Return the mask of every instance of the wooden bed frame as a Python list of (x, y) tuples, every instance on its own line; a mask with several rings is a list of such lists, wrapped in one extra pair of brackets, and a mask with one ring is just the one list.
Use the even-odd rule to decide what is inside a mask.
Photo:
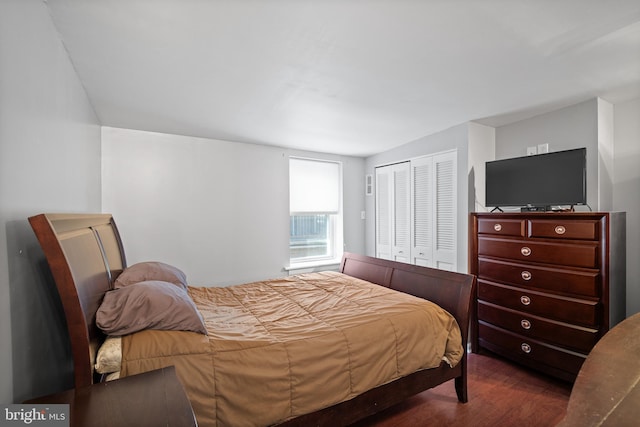
[[(28, 219), (41, 245), (51, 270), (63, 304), (71, 342), (74, 367), (75, 387), (83, 387), (102, 380), (93, 370), (95, 354), (106, 336), (96, 327), (95, 315), (105, 293), (112, 289), (114, 280), (127, 265), (121, 238), (112, 216), (108, 214), (39, 214)], [(462, 331), (462, 342), (467, 344), (472, 300), (476, 280), (472, 275), (450, 272), (347, 253), (343, 257), (340, 269), (343, 273), (435, 302), (455, 317)], [(453, 369), (443, 362), (438, 368), (419, 371), (366, 392), (352, 399), (321, 410), (286, 421), (282, 425), (290, 426), (327, 425), (347, 425), (394, 405), (415, 394), (453, 379), (459, 402), (467, 402), (467, 363), (466, 351), (461, 362)]]

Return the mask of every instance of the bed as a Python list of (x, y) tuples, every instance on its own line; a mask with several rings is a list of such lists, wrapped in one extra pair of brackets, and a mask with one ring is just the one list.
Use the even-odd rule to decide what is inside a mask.
[[(290, 400), (285, 409), (268, 418), (228, 418), (234, 402), (221, 404), (225, 397), (220, 385), (213, 389), (215, 412), (206, 415), (200, 401), (208, 397), (198, 393), (205, 383), (206, 372), (197, 375), (187, 367), (194, 363), (191, 359), (173, 354), (164, 358), (167, 347), (148, 350), (150, 342), (175, 348), (178, 353), (184, 353), (186, 348), (196, 347), (201, 358), (204, 352), (208, 364), (217, 363), (221, 348), (245, 349), (261, 346), (232, 339), (226, 342), (225, 334), (217, 329), (220, 314), (222, 296), (217, 294), (211, 313), (206, 307), (210, 293), (231, 291), (224, 289), (186, 287), (206, 327), (204, 332), (145, 330), (122, 336), (123, 365), (121, 374), (130, 375), (149, 369), (175, 364), (178, 375), (192, 401), (200, 425), (246, 424), (251, 425), (347, 425), (391, 406), (415, 394), (451, 380), (460, 402), (467, 402), (466, 347), (475, 281), (474, 276), (345, 253), (338, 272), (318, 273), (230, 287), (234, 293), (233, 299), (271, 299), (264, 296), (288, 292), (288, 301), (305, 317), (330, 316), (327, 306), (336, 304), (323, 296), (336, 293), (368, 318), (379, 311), (388, 319), (376, 326), (367, 325), (369, 332), (327, 332), (335, 322), (351, 326), (362, 323), (339, 313), (337, 320), (326, 318), (302, 339), (296, 338), (297, 345), (280, 342), (294, 330), (297, 318), (286, 326), (269, 327), (280, 335), (263, 348), (275, 351), (276, 357), (263, 356), (264, 364), (285, 360), (284, 367), (301, 375), (280, 381), (277, 370), (267, 374), (259, 385), (251, 386), (246, 361), (260, 356), (245, 357), (244, 371), (227, 375), (227, 381), (242, 390), (245, 408), (257, 406), (260, 415), (266, 408), (280, 406), (280, 400)], [(114, 287), (114, 283), (128, 270), (122, 241), (113, 217), (108, 214), (41, 214), (28, 218), (49, 264), (63, 304), (72, 348), (75, 387), (82, 387), (104, 379), (95, 369), (96, 356), (107, 336), (97, 325), (96, 318)], [(456, 331), (460, 346), (449, 355), (439, 356), (434, 366), (415, 361), (414, 355), (403, 356), (396, 347), (416, 347), (423, 353), (433, 352), (417, 342), (420, 337), (398, 338), (410, 333), (417, 316), (441, 319), (448, 331), (426, 332), (420, 335), (446, 336), (442, 351), (448, 351)], [(340, 391), (338, 378), (344, 374), (329, 366), (318, 367), (312, 357), (324, 347), (327, 354), (345, 353), (347, 370), (348, 393)], [(374, 366), (358, 368), (363, 374), (358, 376), (355, 360), (366, 360), (354, 348), (360, 346), (367, 352), (377, 348), (395, 347), (387, 357), (394, 366), (386, 376), (378, 373), (386, 370), (386, 358), (374, 355)], [(280, 399), (276, 385), (283, 381), (292, 397)], [(304, 369), (292, 367), (296, 347), (303, 358)], [(163, 357), (151, 353), (149, 360), (139, 364), (139, 355), (146, 351), (163, 353)], [(217, 364), (211, 375), (218, 380), (226, 369)], [(399, 303), (389, 303), (390, 313), (384, 314), (382, 301), (394, 301), (397, 296)], [(438, 315), (424, 314), (426, 304), (434, 307)], [(317, 350), (309, 351), (316, 337), (322, 337)], [(399, 332), (395, 324), (408, 323), (407, 332)], [(243, 320), (235, 325), (258, 330)], [(284, 304), (273, 303), (270, 316)], [(381, 345), (390, 335), (394, 335), (390, 345)], [(203, 346), (214, 348), (219, 351), (200, 351)], [(321, 341), (335, 335), (339, 341)], [(265, 325), (265, 319), (257, 321), (259, 329)], [(329, 362), (326, 354), (317, 360)], [(225, 308), (224, 316), (236, 308)], [(366, 346), (366, 339), (378, 343)], [(262, 310), (251, 306), (251, 313)], [(295, 300), (306, 293), (307, 299)], [(264, 382), (273, 386), (264, 390)], [(238, 298), (238, 291), (248, 297)], [(376, 383), (367, 383), (376, 376)], [(355, 296), (344, 296), (353, 291)]]

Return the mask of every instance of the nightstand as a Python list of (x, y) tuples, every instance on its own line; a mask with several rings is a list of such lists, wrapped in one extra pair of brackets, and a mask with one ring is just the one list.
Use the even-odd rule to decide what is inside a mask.
[(175, 368), (171, 366), (160, 369), (107, 382), (97, 383), (87, 387), (69, 390), (63, 392), (26, 401), (25, 404), (70, 404), (70, 427), (110, 427), (133, 426), (142, 427), (173, 426), (178, 427), (197, 426), (193, 410), (185, 392), (175, 372)]

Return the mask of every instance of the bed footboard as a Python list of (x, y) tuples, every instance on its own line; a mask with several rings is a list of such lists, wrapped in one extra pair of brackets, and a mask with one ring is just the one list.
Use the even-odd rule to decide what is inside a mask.
[(472, 306), (473, 289), (476, 281), (474, 275), (446, 271), (375, 258), (349, 253), (345, 253), (342, 260), (340, 271), (345, 274), (429, 300), (441, 306), (455, 317), (462, 331), (463, 337), (463, 342), (467, 342), (468, 327), (470, 320), (470, 310)]
[[(340, 271), (345, 274), (416, 296), (434, 302), (454, 316), (461, 330), (463, 344), (467, 343), (470, 324), (470, 315), (476, 279), (473, 275), (447, 271), (402, 263), (349, 253), (345, 253), (342, 260)], [(462, 402), (467, 402), (466, 347), (465, 354), (461, 363), (461, 374), (455, 377), (455, 386), (458, 398)]]
[[(460, 326), (463, 344), (468, 342), (470, 312), (476, 279), (473, 275), (450, 272), (369, 257), (345, 252), (342, 261), (340, 271), (345, 274), (429, 300), (439, 305), (453, 315)], [(352, 399), (319, 411), (284, 422), (280, 426), (332, 425), (330, 426), (348, 425), (394, 405), (409, 397), (453, 379), (458, 400), (463, 403), (467, 402), (467, 357), (465, 345), (465, 353), (460, 363), (451, 369), (444, 361), (438, 368), (422, 370), (368, 391)]]

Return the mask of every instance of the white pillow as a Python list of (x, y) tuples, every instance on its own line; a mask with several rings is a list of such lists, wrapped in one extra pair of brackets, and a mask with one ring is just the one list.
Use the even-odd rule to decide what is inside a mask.
[(95, 369), (99, 374), (105, 374), (119, 372), (121, 368), (122, 351), (121, 346), (121, 336), (115, 337), (108, 337), (100, 347), (96, 358)]

